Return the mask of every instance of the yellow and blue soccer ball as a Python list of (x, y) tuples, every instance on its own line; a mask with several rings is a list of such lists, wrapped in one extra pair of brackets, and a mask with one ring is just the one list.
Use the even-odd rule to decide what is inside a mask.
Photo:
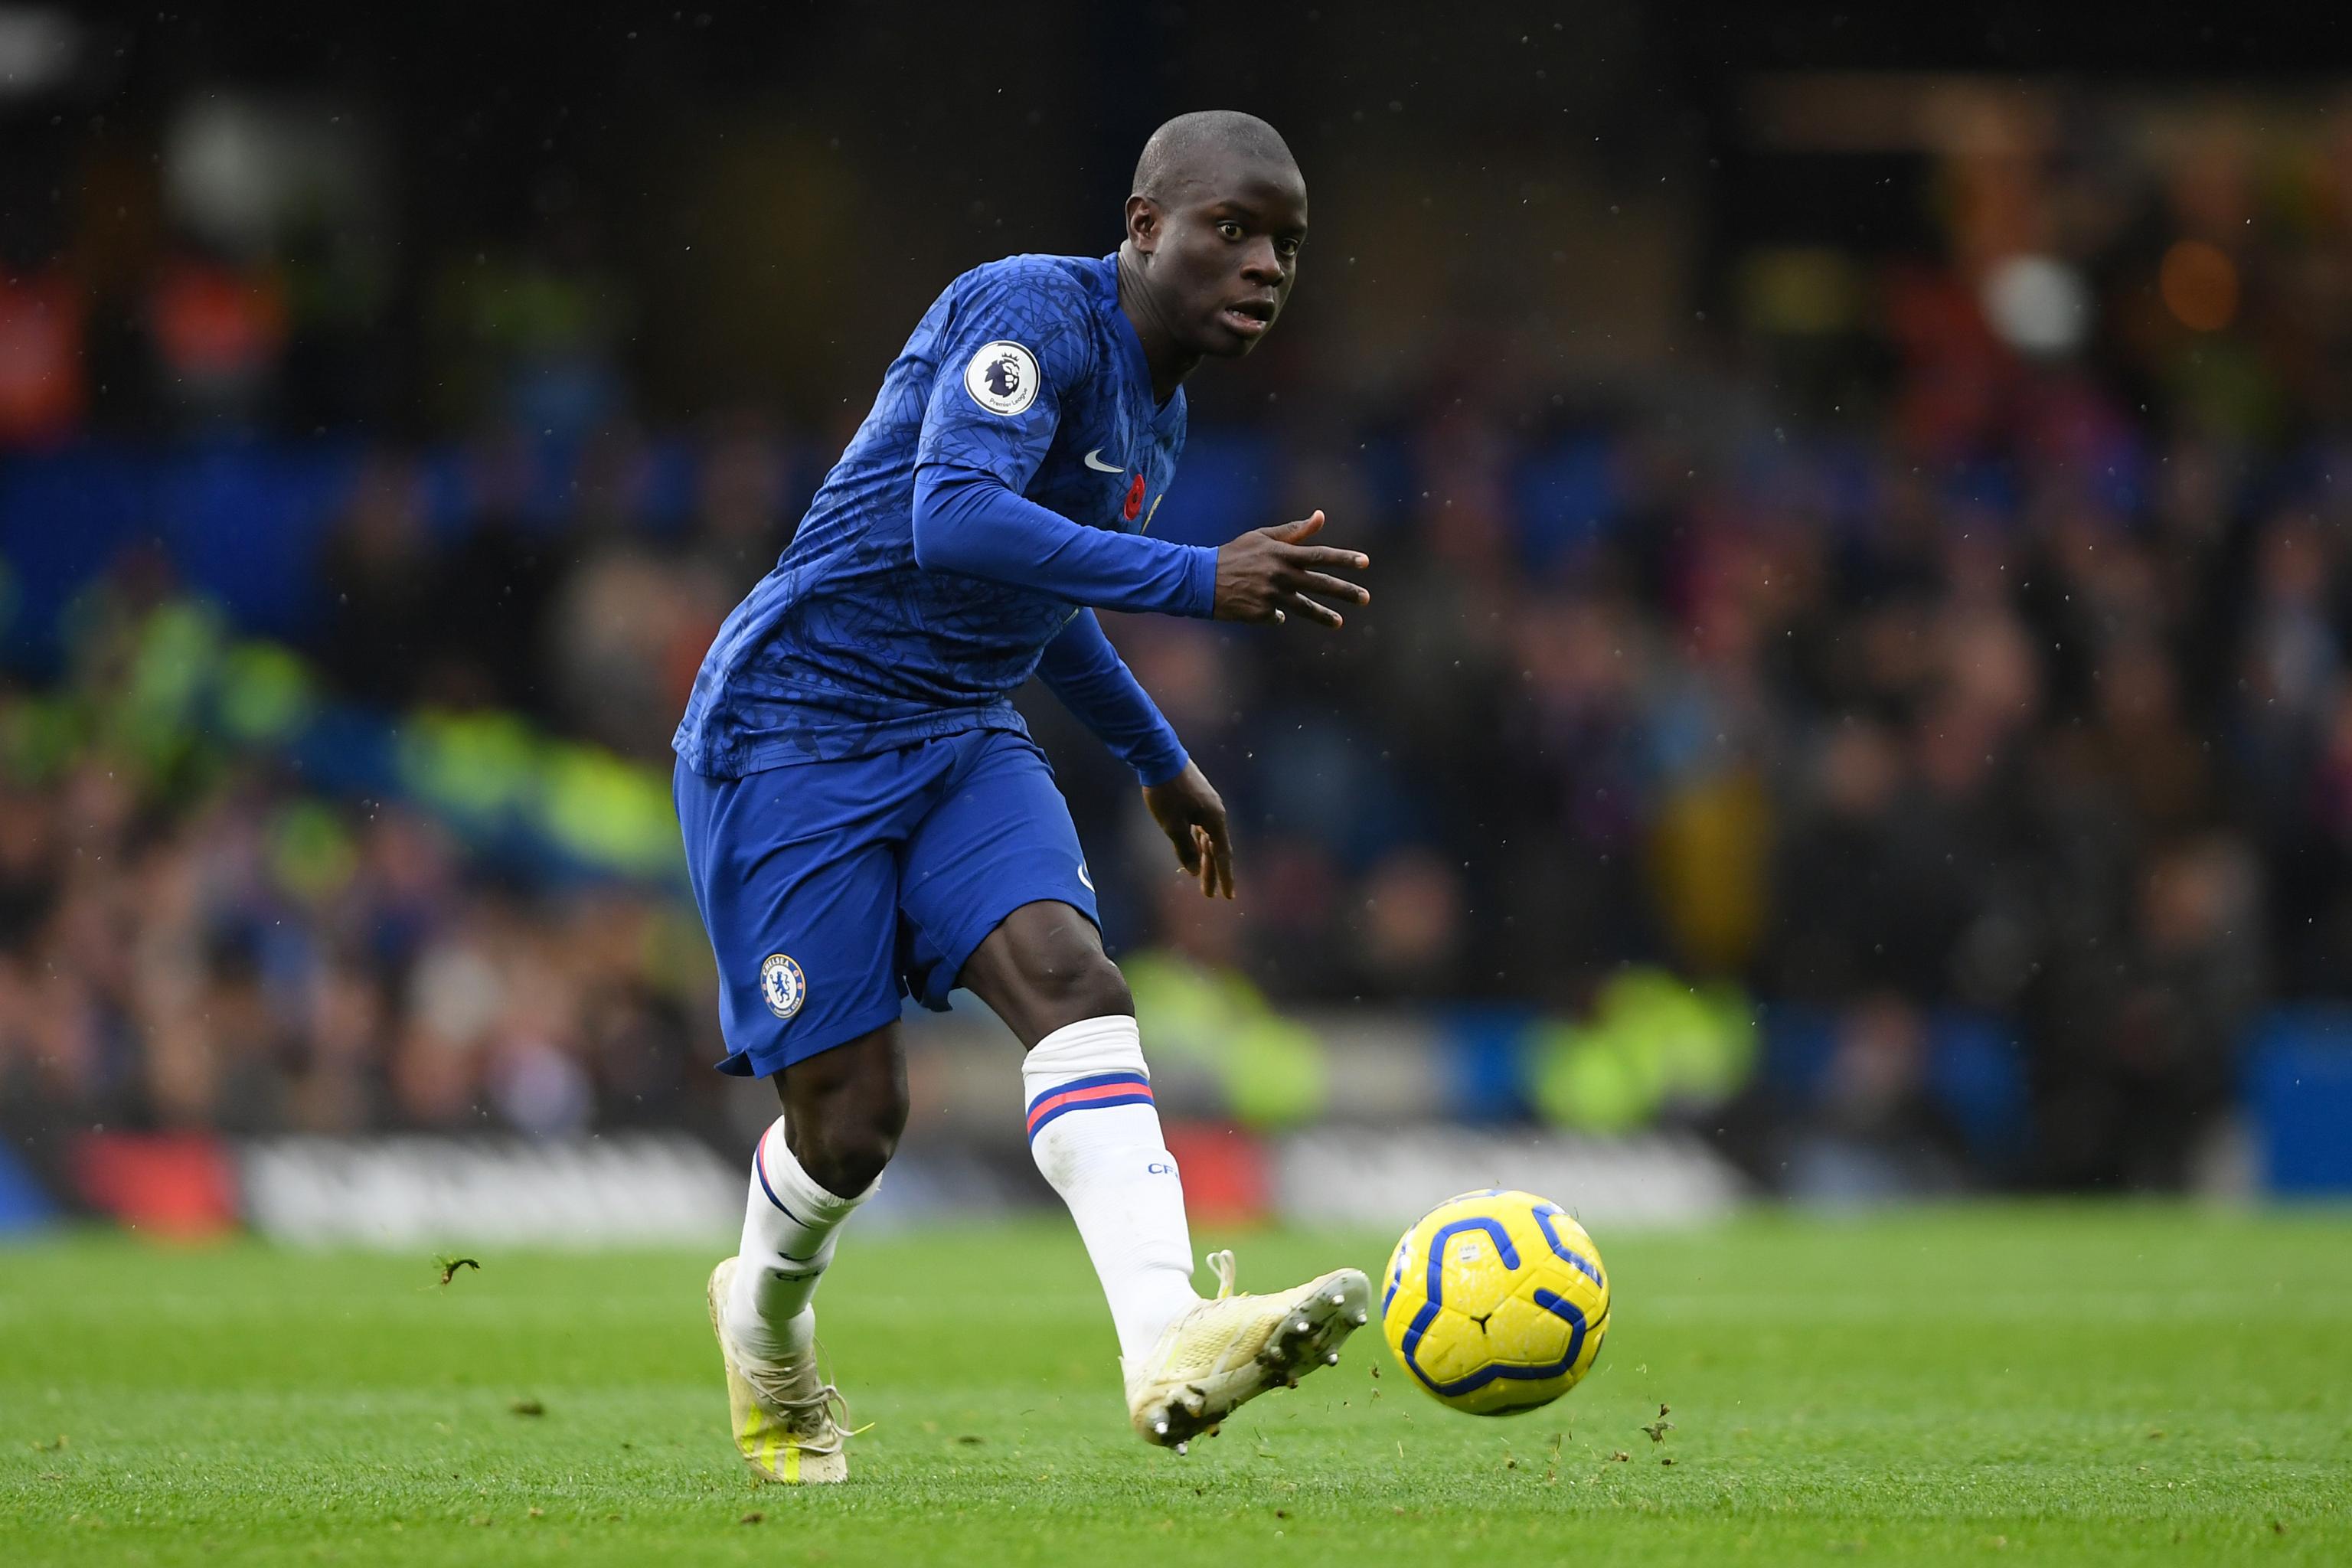
[(1535, 1409), (1564, 1394), (1592, 1367), (1609, 1326), (1609, 1279), (1588, 1233), (1558, 1205), (1526, 1192), (1492, 1189), (1450, 1198), (1413, 1225), (1397, 1245), (1382, 1283), (1381, 1311), (1385, 1335), (1405, 1371), (1439, 1402), (1469, 1414), (1494, 1415)]

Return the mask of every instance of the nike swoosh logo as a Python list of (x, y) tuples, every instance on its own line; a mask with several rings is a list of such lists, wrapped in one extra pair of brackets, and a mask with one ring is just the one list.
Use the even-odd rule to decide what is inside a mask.
[(1099, 448), (1095, 448), (1086, 454), (1083, 460), (1087, 468), (1098, 471), (1115, 474), (1124, 474), (1126, 470), (1124, 466), (1103, 462), (1099, 458)]

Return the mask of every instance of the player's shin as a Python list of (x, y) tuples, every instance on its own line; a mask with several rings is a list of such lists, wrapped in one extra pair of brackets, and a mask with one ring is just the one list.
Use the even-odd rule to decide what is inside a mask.
[(1199, 1301), (1191, 1283), (1192, 1262), (1180, 1177), (1161, 1133), (1133, 1016), (1113, 1016), (1080, 1021), (1049, 1034), (1029, 1051), (1024, 1068), (1028, 1131), (1034, 1161), (1069, 1208), (1106, 1292), (1124, 1360), (1132, 1363), (1150, 1349), (1165, 1326)]
[(809, 1349), (813, 1333), (812, 1296), (835, 1253), (836, 1229), (873, 1191), (845, 1198), (824, 1188), (803, 1171), (787, 1145), (784, 1121), (780, 1116), (755, 1146), (739, 1257), (725, 1310), (725, 1328), (741, 1350), (765, 1361), (798, 1356)]

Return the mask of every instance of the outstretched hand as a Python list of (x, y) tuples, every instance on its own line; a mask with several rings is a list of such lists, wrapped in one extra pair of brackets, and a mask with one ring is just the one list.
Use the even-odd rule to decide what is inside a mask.
[(1199, 880), (1203, 897), (1234, 897), (1232, 847), (1224, 804), (1195, 763), (1188, 762), (1183, 771), (1171, 780), (1142, 789), (1148, 809), (1173, 846), (1181, 872)]
[(1295, 614), (1335, 630), (1343, 624), (1342, 615), (1309, 594), (1358, 605), (1369, 603), (1369, 591), (1360, 584), (1328, 574), (1332, 571), (1367, 569), (1370, 558), (1361, 552), (1305, 543), (1325, 527), (1326, 516), (1319, 509), (1305, 520), (1254, 531), (1221, 546), (1217, 555), (1213, 618), (1279, 625)]

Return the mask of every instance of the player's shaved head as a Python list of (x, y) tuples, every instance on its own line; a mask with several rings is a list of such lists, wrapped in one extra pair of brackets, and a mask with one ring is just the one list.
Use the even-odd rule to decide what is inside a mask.
[(1280, 134), (1264, 120), (1239, 110), (1217, 110), (1184, 113), (1164, 123), (1148, 139), (1135, 171), (1131, 193), (1165, 205), (1182, 200), (1188, 190), (1213, 180), (1238, 164), (1260, 163), (1297, 175), (1297, 163)]
[(1235, 358), (1246, 353), (1274, 323), (1291, 289), (1307, 232), (1307, 201), (1304, 178), (1280, 133), (1260, 118), (1231, 110), (1187, 113), (1160, 125), (1144, 146), (1125, 207), (1127, 235), (1120, 250), (1120, 299), (1153, 366), (1154, 389), (1162, 401), (1202, 357)]

